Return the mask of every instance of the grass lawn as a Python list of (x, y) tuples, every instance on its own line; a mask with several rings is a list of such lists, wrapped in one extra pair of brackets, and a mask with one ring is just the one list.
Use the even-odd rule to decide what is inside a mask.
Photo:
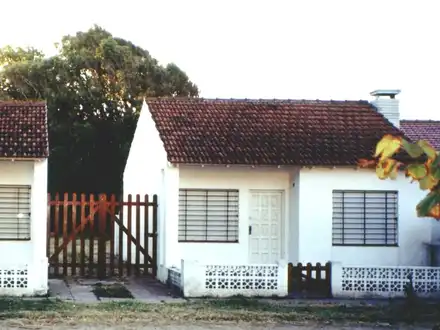
[(422, 303), (416, 308), (410, 310), (401, 303), (373, 306), (368, 305), (306, 304), (285, 305), (281, 303), (263, 303), (253, 299), (236, 298), (225, 300), (200, 300), (188, 303), (164, 304), (148, 304), (136, 302), (121, 302), (97, 303), (88, 305), (48, 300), (36, 300), (4, 299), (0, 300), (0, 329), (9, 326), (50, 326), (56, 324), (74, 326), (84, 324), (140, 324), (146, 324), (192, 322), (244, 322), (306, 324), (393, 324), (412, 323), (432, 325), (440, 322), (440, 304), (428, 304)]
[(129, 298), (133, 299), (133, 297), (131, 293), (121, 284), (117, 283), (113, 284), (103, 284), (99, 283), (95, 285), (94, 284), (92, 292), (98, 297), (96, 298)]

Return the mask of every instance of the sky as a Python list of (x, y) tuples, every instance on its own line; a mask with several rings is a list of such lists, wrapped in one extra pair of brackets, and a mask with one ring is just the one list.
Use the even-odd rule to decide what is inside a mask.
[(440, 105), (435, 102), (439, 94), (440, 62), (439, 34), (440, 30), (440, 2), (436, 0), (265, 0), (126, 0), (122, 1), (82, 0), (71, 1), (35, 0), (1, 1), (0, 45), (33, 46), (50, 54), (54, 52), (54, 44), (64, 35), (86, 30), (96, 24), (104, 28), (116, 36), (129, 40), (146, 49), (163, 65), (173, 61), (198, 85), (202, 97), (235, 98), (262, 98), (371, 100), (370, 92), (376, 89), (401, 89), (400, 100), (401, 117), (407, 119), (440, 119)]

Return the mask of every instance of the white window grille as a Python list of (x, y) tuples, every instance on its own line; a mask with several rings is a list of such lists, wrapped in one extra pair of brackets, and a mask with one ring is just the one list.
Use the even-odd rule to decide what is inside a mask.
[(0, 185), (0, 240), (26, 240), (30, 239), (31, 223), (30, 225), (31, 205), (31, 187), (26, 185)]
[(333, 193), (333, 222), (332, 239), (333, 245), (356, 246), (396, 246), (398, 243), (398, 191), (349, 191), (335, 190)]
[(180, 242), (238, 242), (239, 222), (239, 190), (201, 189), (180, 189), (179, 198), (179, 225), (178, 238)]

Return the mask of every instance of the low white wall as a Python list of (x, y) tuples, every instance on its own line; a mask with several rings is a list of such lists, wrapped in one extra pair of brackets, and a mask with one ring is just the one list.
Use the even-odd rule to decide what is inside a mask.
[(288, 282), (287, 278), (288, 274), (287, 263), (281, 260), (278, 264), (266, 264), (262, 265), (250, 264), (232, 265), (228, 264), (213, 264), (199, 263), (198, 261), (182, 260), (181, 273), (181, 281), (184, 297), (229, 297), (239, 295), (250, 297), (284, 297), (288, 295)]
[(409, 282), (409, 276), (412, 276), (413, 286), (418, 296), (436, 298), (440, 297), (440, 267), (420, 267), (394, 266), (344, 266), (342, 263), (332, 262), (332, 293), (334, 298), (396, 298), (405, 296), (405, 287)]
[(6, 263), (0, 263), (0, 296), (35, 296), (48, 294), (48, 264), (47, 259), (27, 264), (23, 263), (18, 260), (14, 263), (4, 264)]
[[(298, 229), (300, 234), (298, 238), (299, 262), (324, 263), (328, 261), (336, 261), (341, 262), (345, 265), (367, 265), (371, 264), (385, 266), (428, 266), (429, 259), (425, 242), (430, 242), (432, 229), (434, 220), (417, 218), (416, 213), (416, 204), (426, 193), (420, 190), (416, 183), (412, 184), (402, 173), (397, 180), (379, 180), (374, 171), (363, 169), (357, 170), (353, 168), (340, 168), (332, 169), (317, 168), (313, 169), (301, 169), (299, 177), (299, 224)], [(332, 246), (332, 192), (334, 190), (397, 190), (399, 194), (398, 243), (398, 247), (348, 246)]]

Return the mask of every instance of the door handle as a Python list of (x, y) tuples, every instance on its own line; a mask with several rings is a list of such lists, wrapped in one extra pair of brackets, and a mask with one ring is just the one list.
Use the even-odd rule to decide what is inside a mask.
[(253, 226), (249, 225), (249, 235), (253, 234), (252, 233), (252, 227)]

